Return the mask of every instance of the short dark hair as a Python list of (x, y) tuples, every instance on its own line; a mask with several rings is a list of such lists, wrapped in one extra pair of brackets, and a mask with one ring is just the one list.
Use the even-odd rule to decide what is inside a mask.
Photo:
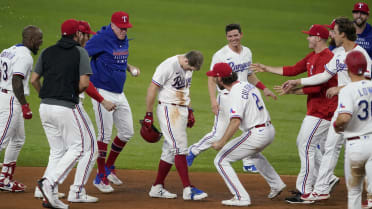
[(338, 29), (340, 34), (344, 32), (348, 40), (353, 41), (355, 41), (357, 38), (356, 30), (354, 25), (353, 21), (350, 20), (346, 17), (340, 17), (335, 19), (335, 25), (338, 25)]
[(234, 30), (238, 30), (240, 34), (241, 32), (241, 28), (240, 24), (228, 24), (227, 26), (226, 24), (225, 31), (227, 33), (230, 31)]
[(72, 39), (75, 37), (75, 34), (71, 34), (69, 35), (62, 35), (63, 38), (67, 38)]
[(189, 65), (196, 68), (196, 70), (200, 70), (200, 69), (202, 65), (204, 60), (203, 56), (201, 52), (196, 50), (193, 50), (189, 52), (184, 56), (187, 58), (188, 62)]
[(228, 77), (221, 77), (221, 79), (222, 83), (226, 85), (230, 85), (234, 82), (237, 81), (238, 77), (236, 72), (232, 72), (232, 74)]

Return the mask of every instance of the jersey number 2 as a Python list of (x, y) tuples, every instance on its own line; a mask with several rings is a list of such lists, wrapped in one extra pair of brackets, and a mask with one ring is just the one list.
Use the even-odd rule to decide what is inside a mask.
[(262, 105), (260, 100), (258, 96), (256, 94), (252, 93), (252, 94), (255, 99), (257, 108), (259, 109), (257, 110), (262, 110), (263, 109), (263, 105)]

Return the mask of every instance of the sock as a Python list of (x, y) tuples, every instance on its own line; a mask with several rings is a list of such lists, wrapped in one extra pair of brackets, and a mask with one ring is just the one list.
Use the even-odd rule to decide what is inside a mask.
[(100, 174), (104, 174), (105, 172), (105, 162), (107, 150), (107, 144), (103, 142), (98, 141), (97, 143), (98, 145), (98, 150), (99, 154), (97, 160), (98, 173)]
[(113, 142), (112, 141), (111, 150), (108, 158), (107, 160), (106, 165), (109, 169), (114, 164), (118, 156), (122, 150), (123, 148), (126, 144), (127, 143), (122, 141), (116, 136)]
[(152, 185), (155, 185), (160, 184), (164, 186), (164, 181), (170, 170), (172, 166), (172, 164), (170, 164), (162, 160), (160, 160), (158, 170), (157, 177), (154, 184)]
[(191, 186), (190, 180), (189, 179), (187, 163), (186, 159), (186, 155), (176, 155), (175, 158), (175, 165), (179, 175), (183, 184), (184, 188), (190, 186)]

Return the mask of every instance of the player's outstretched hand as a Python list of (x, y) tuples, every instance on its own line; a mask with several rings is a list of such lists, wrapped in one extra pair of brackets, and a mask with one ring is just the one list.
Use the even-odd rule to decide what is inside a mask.
[(188, 120), (187, 127), (192, 128), (195, 122), (195, 118), (193, 114), (193, 110), (192, 108), (188, 108)]
[(106, 110), (109, 111), (109, 112), (114, 110), (115, 108), (116, 110), (116, 105), (113, 103), (107, 100), (103, 100), (101, 103)]
[(143, 123), (147, 128), (150, 128), (152, 126), (153, 122), (153, 113), (151, 112), (146, 112)]
[(220, 140), (212, 143), (212, 148), (216, 150), (220, 150), (224, 145)]
[(264, 95), (268, 98), (268, 97), (272, 97), (275, 101), (277, 98), (277, 97), (270, 89), (266, 88), (263, 90)]
[(338, 95), (339, 91), (339, 88), (337, 87), (333, 87), (329, 88), (326, 92), (326, 97), (330, 99), (331, 98), (334, 96)]
[(293, 89), (286, 92), (284, 92), (284, 89), (283, 91), (282, 86), (277, 85), (273, 87), (273, 88), (277, 94), (279, 94), (281, 96), (285, 94), (292, 94), (293, 93)]
[(29, 109), (29, 105), (28, 103), (23, 105), (22, 106), (22, 110), (24, 119), (31, 119), (32, 117), (32, 112), (30, 108)]
[(267, 72), (267, 69), (265, 65), (258, 63), (253, 63), (252, 65), (251, 63), (250, 69), (254, 71), (255, 73), (260, 72)]
[(219, 110), (219, 106), (217, 102), (213, 103), (211, 106), (212, 112), (216, 115), (217, 115)]
[(299, 85), (299, 80), (290, 80), (286, 81), (286, 82), (282, 84), (283, 94), (281, 94), (281, 95), (285, 94), (298, 85)]

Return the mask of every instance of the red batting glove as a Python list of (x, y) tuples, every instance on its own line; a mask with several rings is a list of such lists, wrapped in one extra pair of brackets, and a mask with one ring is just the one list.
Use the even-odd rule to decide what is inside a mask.
[(32, 117), (32, 113), (30, 107), (29, 109), (29, 105), (28, 103), (23, 105), (22, 106), (22, 110), (24, 119), (31, 119)]
[(192, 128), (195, 122), (195, 118), (193, 114), (193, 110), (194, 109), (190, 108), (188, 110), (188, 120), (187, 127)]
[(153, 113), (151, 112), (146, 112), (144, 119), (144, 120), (143, 124), (148, 128), (150, 128), (152, 126), (153, 122)]

